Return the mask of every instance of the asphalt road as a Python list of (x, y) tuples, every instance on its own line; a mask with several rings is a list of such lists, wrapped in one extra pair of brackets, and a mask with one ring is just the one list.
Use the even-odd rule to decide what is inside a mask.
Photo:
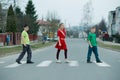
[(87, 42), (81, 39), (67, 39), (68, 49), (69, 60), (72, 62), (68, 63), (65, 63), (64, 60), (64, 56), (63, 51), (61, 51), (60, 58), (62, 62), (61, 64), (56, 63), (55, 54), (56, 56), (56, 49), (52, 46), (46, 48), (33, 51), (33, 58), (32, 60), (36, 63), (32, 64), (27, 64), (25, 63), (26, 59), (26, 55), (24, 58), (22, 62), (24, 64), (18, 65), (16, 62), (15, 64), (15, 60), (18, 55), (13, 55), (6, 57), (0, 58), (0, 80), (120, 80), (120, 52), (113, 51), (111, 50), (105, 49), (98, 47), (100, 57), (103, 62), (104, 63), (99, 63), (99, 64), (94, 62), (95, 60), (94, 55), (92, 55), (92, 59), (93, 63), (91, 64), (86, 63), (86, 58), (88, 46)]

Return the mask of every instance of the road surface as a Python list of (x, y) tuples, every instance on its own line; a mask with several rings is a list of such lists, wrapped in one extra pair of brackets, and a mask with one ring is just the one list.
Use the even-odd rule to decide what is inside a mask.
[(71, 61), (70, 63), (66, 63), (65, 64), (63, 51), (61, 51), (60, 58), (62, 62), (61, 64), (56, 63), (55, 54), (56, 56), (56, 49), (52, 46), (43, 49), (39, 49), (35, 51), (33, 51), (33, 58), (32, 60), (36, 63), (32, 64), (27, 64), (25, 63), (26, 59), (26, 55), (24, 58), (22, 62), (24, 64), (19, 65), (16, 63), (15, 62), (16, 57), (18, 57), (18, 53), (17, 55), (13, 55), (6, 57), (0, 58), (0, 80), (120, 80), (120, 52), (113, 51), (111, 50), (105, 49), (98, 47), (100, 57), (103, 62), (98, 64), (94, 62), (95, 60), (94, 55), (92, 55), (92, 59), (93, 63), (91, 64), (86, 63), (86, 57), (87, 53), (88, 45), (86, 41), (81, 39), (67, 39), (68, 49), (69, 60)]

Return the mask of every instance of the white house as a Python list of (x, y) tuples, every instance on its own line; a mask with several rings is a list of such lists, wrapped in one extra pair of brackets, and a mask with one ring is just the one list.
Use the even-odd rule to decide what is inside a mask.
[(39, 25), (39, 28), (38, 35), (41, 36), (43, 35), (43, 33), (47, 32), (49, 28), (48, 24), (50, 23), (48, 22), (43, 20), (39, 20), (37, 21)]
[(117, 7), (115, 11), (111, 11), (109, 12), (108, 21), (108, 31), (109, 35), (113, 35), (117, 33), (119, 33), (120, 35), (120, 7)]

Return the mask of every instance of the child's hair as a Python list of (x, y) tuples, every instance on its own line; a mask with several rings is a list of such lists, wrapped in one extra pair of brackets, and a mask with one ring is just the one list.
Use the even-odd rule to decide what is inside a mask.
[(97, 28), (93, 26), (92, 28), (91, 26), (91, 29), (95, 29)]
[(26, 23), (23, 27), (25, 28), (29, 26), (27, 25)]
[(60, 23), (59, 26), (60, 29), (61, 25), (65, 24), (64, 23)]

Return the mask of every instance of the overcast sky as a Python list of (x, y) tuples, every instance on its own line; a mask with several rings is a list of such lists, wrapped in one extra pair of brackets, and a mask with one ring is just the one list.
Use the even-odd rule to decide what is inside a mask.
[[(33, 0), (33, 2), (35, 5), (39, 18), (40, 20), (42, 16), (45, 18), (49, 10), (51, 12), (56, 12), (61, 20), (63, 21), (61, 22), (65, 22), (66, 20), (66, 24), (76, 25), (80, 25), (78, 24), (82, 21), (81, 20), (83, 13), (83, 5), (87, 3), (86, 2), (90, 1), (88, 0)], [(92, 1), (92, 5), (94, 9), (93, 16), (94, 16), (93, 19), (93, 23), (97, 23), (103, 18), (105, 18), (107, 22), (108, 14), (108, 12), (112, 10), (115, 10), (116, 8), (116, 7), (120, 6), (120, 0), (90, 0)], [(21, 2), (20, 1), (20, 5), (21, 3), (24, 4), (28, 1), (26, 0), (23, 1), (23, 2), (20, 0)], [(24, 5), (20, 6), (23, 10)]]

